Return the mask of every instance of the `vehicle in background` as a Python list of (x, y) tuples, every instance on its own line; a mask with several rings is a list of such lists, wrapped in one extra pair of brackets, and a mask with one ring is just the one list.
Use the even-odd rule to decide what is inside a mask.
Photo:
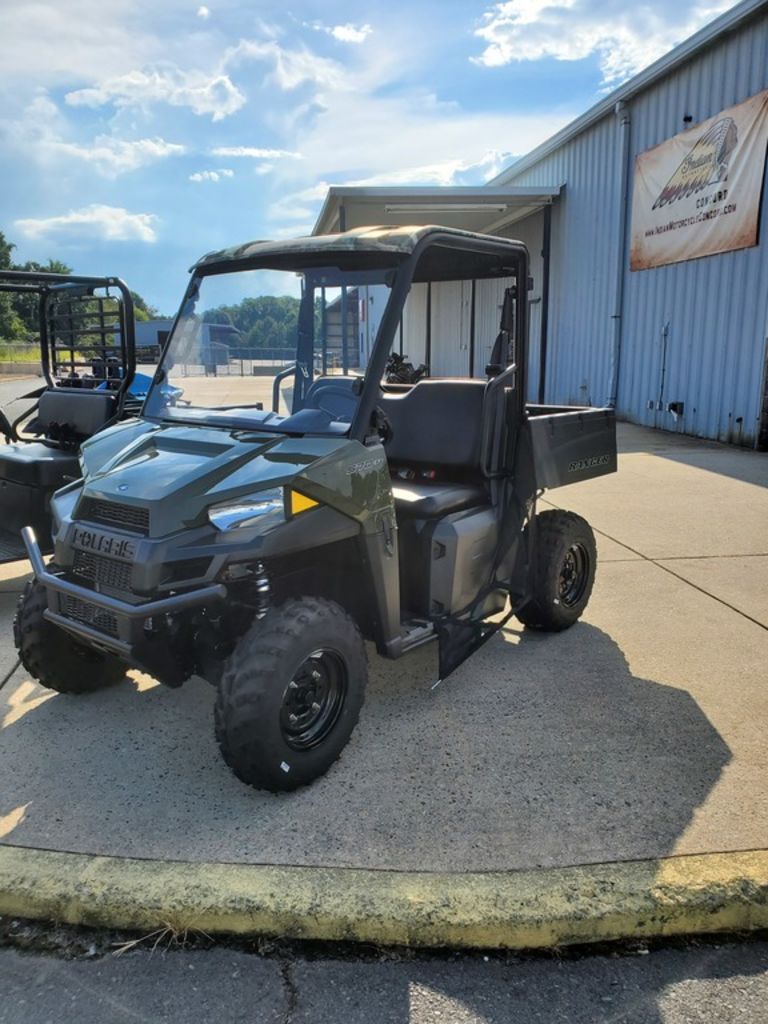
[(8, 443), (0, 448), (0, 563), (22, 558), (26, 552), (19, 532), (26, 524), (33, 527), (45, 552), (51, 549), (49, 501), (54, 491), (80, 477), (79, 450), (83, 441), (122, 418), (138, 414), (151, 378), (135, 373), (134, 321), (133, 301), (127, 287), (119, 278), (99, 278), (38, 272), (0, 271), (0, 293), (28, 297), (38, 308), (38, 344), (44, 384), (23, 397), (35, 403), (13, 420), (0, 409), (0, 432)]

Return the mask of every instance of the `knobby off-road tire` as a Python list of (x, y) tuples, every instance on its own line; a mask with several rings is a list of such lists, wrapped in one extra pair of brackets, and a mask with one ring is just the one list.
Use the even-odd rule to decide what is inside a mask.
[(44, 618), (47, 603), (46, 588), (36, 580), (31, 580), (26, 586), (19, 600), (13, 626), (15, 643), (22, 665), (44, 687), (65, 694), (86, 694), (114, 685), (125, 678), (126, 666), (116, 658), (90, 648)]
[(596, 545), (593, 532), (586, 520), (571, 511), (549, 510), (536, 515), (533, 550), (531, 561), (531, 581), (532, 597), (529, 603), (517, 612), (517, 618), (528, 627), (553, 632), (561, 631), (576, 623), (586, 607), (594, 584), (597, 558)]
[(224, 759), (241, 782), (274, 792), (293, 790), (307, 784), (326, 772), (348, 742), (362, 707), (367, 679), (367, 662), (363, 640), (355, 622), (334, 602), (315, 598), (293, 599), (271, 610), (243, 636), (225, 666), (215, 705), (215, 734)]

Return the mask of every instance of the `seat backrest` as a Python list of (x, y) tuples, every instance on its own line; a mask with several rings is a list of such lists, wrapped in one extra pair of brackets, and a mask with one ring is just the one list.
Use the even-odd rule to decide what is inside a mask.
[(475, 471), (479, 469), (483, 419), (483, 403), (486, 385), (483, 380), (463, 379), (427, 379), (419, 382), (404, 394), (383, 394), (378, 403), (391, 424), (392, 435), (385, 445), (389, 461), (394, 464), (427, 468), (444, 468), (466, 471)]
[(358, 404), (359, 386), (362, 379), (358, 376), (333, 376), (316, 378), (305, 395), (304, 409), (320, 409), (328, 413), (332, 419), (338, 422), (351, 422)]
[(65, 441), (86, 439), (101, 429), (116, 412), (118, 396), (115, 392), (74, 388), (53, 388), (46, 391), (40, 396), (36, 421), (37, 428), (46, 436), (52, 439)]

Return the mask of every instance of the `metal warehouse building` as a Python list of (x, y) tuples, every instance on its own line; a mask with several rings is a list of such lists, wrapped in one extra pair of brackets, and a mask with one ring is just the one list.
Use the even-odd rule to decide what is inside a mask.
[[(530, 248), (532, 273), (530, 398), (565, 404), (611, 404), (629, 421), (768, 450), (768, 249), (764, 179), (768, 122), (768, 2), (746, 0), (636, 76), (492, 181), (480, 188), (331, 188), (314, 232), (321, 233), (367, 224), (442, 223), (522, 239)], [(405, 349), (413, 360), (427, 359), (433, 374), (482, 373), (493, 337), (499, 297), (481, 293), (486, 281), (476, 285), (439, 285), (439, 293), (413, 297), (420, 328), (405, 324)], [(367, 318), (362, 309), (361, 326), (370, 332), (376, 304), (372, 295)], [(452, 339), (438, 348), (431, 340), (438, 335)]]

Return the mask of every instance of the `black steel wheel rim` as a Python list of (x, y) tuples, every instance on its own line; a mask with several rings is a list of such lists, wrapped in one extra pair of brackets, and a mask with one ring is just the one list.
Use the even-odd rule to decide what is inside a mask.
[(286, 743), (295, 750), (307, 750), (320, 744), (332, 731), (342, 711), (348, 688), (348, 674), (345, 661), (336, 651), (325, 649), (316, 649), (299, 666), (284, 692), (280, 714), (280, 727)]
[(569, 547), (562, 562), (558, 584), (560, 603), (567, 607), (572, 607), (578, 604), (583, 597), (589, 576), (590, 566), (590, 556), (585, 546), (578, 541)]

